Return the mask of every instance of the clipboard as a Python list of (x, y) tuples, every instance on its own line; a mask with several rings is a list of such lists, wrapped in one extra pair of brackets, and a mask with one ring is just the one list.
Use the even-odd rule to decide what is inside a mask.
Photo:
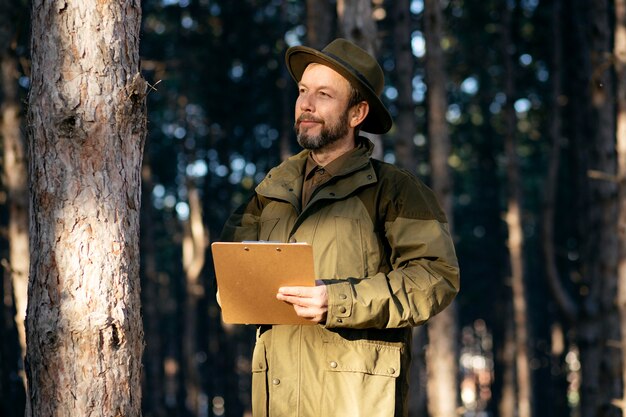
[(315, 276), (312, 245), (303, 243), (256, 242), (216, 242), (211, 245), (223, 319), (225, 323), (242, 324), (288, 324), (313, 325), (311, 321), (297, 316), (292, 305), (275, 298), (280, 286), (315, 286)]

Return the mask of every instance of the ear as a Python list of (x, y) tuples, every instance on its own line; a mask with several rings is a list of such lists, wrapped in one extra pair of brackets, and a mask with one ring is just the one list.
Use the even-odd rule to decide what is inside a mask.
[(369, 112), (369, 105), (366, 101), (362, 101), (350, 108), (349, 125), (353, 128), (359, 126), (364, 120), (367, 116)]

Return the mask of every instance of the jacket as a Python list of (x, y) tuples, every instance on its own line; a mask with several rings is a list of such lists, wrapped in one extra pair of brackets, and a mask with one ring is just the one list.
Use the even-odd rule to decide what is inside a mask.
[(412, 327), (422, 324), (449, 304), (459, 290), (459, 269), (446, 218), (432, 191), (409, 173), (391, 165), (370, 158), (373, 145), (361, 137), (358, 148), (344, 165), (340, 173), (315, 192), (305, 208), (300, 203), (304, 168), (309, 151), (304, 151), (273, 168), (257, 187), (251, 200), (233, 213), (225, 226), (222, 238), (229, 241), (258, 240), (311, 243), (313, 247), (316, 276), (328, 286), (328, 311), (325, 323), (311, 326), (274, 325), (259, 327), (252, 362), (252, 405), (254, 417), (406, 416)]

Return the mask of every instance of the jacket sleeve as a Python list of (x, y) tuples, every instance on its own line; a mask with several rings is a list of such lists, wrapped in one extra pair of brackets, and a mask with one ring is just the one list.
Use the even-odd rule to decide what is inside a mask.
[(449, 305), (459, 291), (460, 279), (458, 263), (446, 218), (432, 191), (412, 176), (406, 174), (399, 179), (387, 181), (377, 207), (380, 226), (384, 232), (385, 261), (389, 264), (374, 276), (323, 281), (327, 286), (329, 298), (326, 327), (361, 328), (394, 328), (420, 325)]

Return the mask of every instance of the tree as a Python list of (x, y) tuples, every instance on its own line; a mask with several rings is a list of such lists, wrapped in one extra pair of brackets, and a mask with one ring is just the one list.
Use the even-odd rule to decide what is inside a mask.
[[(26, 313), (29, 259), (28, 232), (28, 200), (26, 146), (21, 130), (22, 110), (18, 88), (18, 60), (15, 52), (16, 32), (15, 15), (22, 11), (11, 10), (7, 1), (0, 4), (0, 24), (3, 28), (0, 32), (0, 65), (2, 101), (0, 108), (0, 134), (2, 138), (3, 160), (3, 183), (7, 192), (9, 217), (8, 222), (8, 232), (9, 254), (8, 261), (3, 259), (3, 265), (11, 280), (16, 311), (15, 322), (18, 333), (22, 358), (25, 354), (26, 340), (24, 322)], [(22, 375), (25, 384), (25, 376)]]
[(411, 46), (411, 38), (412, 34), (410, 5), (408, 0), (398, 0), (393, 5), (394, 37), (395, 74), (397, 78), (396, 82), (398, 93), (397, 103), (398, 111), (395, 120), (395, 145), (396, 165), (412, 172), (417, 172), (417, 161), (415, 153), (414, 137), (416, 133), (416, 127), (415, 104), (413, 98), (414, 58)]
[(306, 13), (307, 35), (308, 46), (312, 47), (316, 49), (321, 49), (331, 42), (334, 32), (332, 31), (334, 20), (334, 15), (331, 3), (327, 0), (306, 0)]
[(508, 4), (504, 4), (502, 14), (502, 48), (504, 64), (504, 91), (506, 98), (504, 109), (505, 153), (507, 162), (506, 175), (508, 184), (507, 209), (505, 217), (508, 231), (508, 246), (511, 272), (513, 322), (513, 338), (515, 346), (515, 369), (517, 393), (517, 416), (522, 417), (530, 417), (532, 413), (532, 378), (529, 360), (529, 332), (526, 289), (524, 280), (525, 272), (524, 259), (523, 206), (522, 200), (523, 196), (517, 152), (516, 127), (516, 115), (514, 107), (515, 81), (515, 75), (513, 67), (513, 45), (511, 36), (513, 11)]
[[(379, 44), (377, 36), (377, 27), (372, 15), (372, 5), (370, 0), (337, 0), (338, 31), (339, 35), (349, 40), (368, 52), (376, 58)], [(378, 159), (383, 159), (383, 153), (382, 140), (380, 135), (367, 133), (363, 135), (366, 136), (373, 142), (375, 146), (372, 157)]]
[[(578, 339), (580, 350), (582, 370), (581, 401), (581, 417), (597, 416), (601, 413), (608, 416), (618, 415), (618, 410), (611, 405), (612, 400), (621, 396), (621, 354), (611, 346), (613, 340), (619, 340), (619, 319), (616, 296), (617, 292), (618, 226), (617, 184), (614, 179), (617, 173), (615, 115), (615, 87), (613, 73), (611, 0), (589, 2), (575, 9), (581, 13), (576, 16), (587, 30), (589, 52), (588, 65), (581, 68), (585, 73), (585, 84), (590, 100), (585, 102), (589, 136), (577, 138), (582, 141), (576, 143), (580, 148), (580, 191), (584, 206), (581, 217), (581, 234), (584, 238), (581, 269), (585, 291), (583, 314), (578, 327)], [(598, 256), (598, 248), (602, 248), (602, 256)], [(584, 17), (585, 6), (590, 13)]]
[[(440, 2), (436, 0), (426, 0), (424, 6), (424, 32), (426, 44), (426, 76), (428, 88), (427, 102), (428, 114), (428, 140), (429, 138), (432, 187), (448, 217), (451, 234), (453, 229), (453, 195), (452, 174), (448, 161), (451, 154), (451, 141), (447, 126), (446, 115), (447, 105), (445, 68), (441, 43), (444, 22)], [(427, 389), (429, 414), (435, 417), (454, 417), (457, 413), (457, 401), (458, 379), (457, 353), (458, 327), (455, 303), (451, 305), (428, 322), (427, 326), (429, 339), (426, 360), (428, 378)]]
[(622, 415), (626, 415), (626, 366), (626, 351), (625, 347), (626, 331), (626, 200), (626, 0), (615, 0), (615, 14), (616, 18), (614, 40), (614, 49), (616, 77), (617, 116), (616, 127), (618, 170), (618, 187), (619, 223), (618, 236), (619, 245), (618, 262), (618, 305), (621, 325), (622, 385), (622, 395), (620, 401), (616, 404), (622, 409)]
[(146, 125), (145, 106), (146, 84), (139, 72), (138, 46), (141, 14), (140, 2), (106, 3), (92, 1), (55, 3), (37, 0), (32, 3), (32, 79), (29, 99), (31, 219), (31, 272), (27, 321), (27, 352), (28, 400), (32, 416), (70, 415), (141, 416), (141, 360), (143, 345), (139, 292), (139, 242), (140, 172)]

